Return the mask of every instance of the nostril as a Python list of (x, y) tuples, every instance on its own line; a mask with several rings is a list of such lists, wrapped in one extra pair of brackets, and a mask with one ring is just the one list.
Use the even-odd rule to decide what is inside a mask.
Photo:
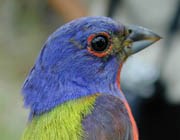
[(132, 30), (130, 29), (128, 29), (128, 34), (131, 34), (132, 32)]

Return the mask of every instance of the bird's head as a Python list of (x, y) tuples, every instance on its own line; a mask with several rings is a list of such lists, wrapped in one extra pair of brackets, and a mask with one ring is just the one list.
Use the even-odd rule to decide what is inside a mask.
[(160, 39), (160, 37), (148, 29), (136, 26), (125, 26), (112, 20), (112, 19), (105, 17), (86, 17), (78, 19), (66, 24), (55, 31), (47, 40), (34, 66), (26, 80), (23, 87), (23, 93), (26, 105), (30, 106), (32, 113), (39, 114), (52, 108), (57, 105), (70, 100), (97, 93), (112, 94), (117, 94), (117, 80), (119, 68), (126, 59), (129, 56), (139, 51)]

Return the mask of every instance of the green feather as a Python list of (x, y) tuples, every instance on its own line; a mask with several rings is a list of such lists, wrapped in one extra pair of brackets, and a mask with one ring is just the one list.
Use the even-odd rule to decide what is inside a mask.
[(82, 139), (85, 135), (82, 126), (81, 122), (83, 118), (89, 114), (90, 114), (93, 109), (93, 106), (98, 95), (99, 94), (97, 94), (90, 96), (81, 98), (77, 100), (73, 100), (65, 103), (53, 109), (49, 112), (45, 113), (42, 115), (34, 117), (32, 121), (30, 122), (29, 123), (23, 135), (22, 140), (78, 140)]

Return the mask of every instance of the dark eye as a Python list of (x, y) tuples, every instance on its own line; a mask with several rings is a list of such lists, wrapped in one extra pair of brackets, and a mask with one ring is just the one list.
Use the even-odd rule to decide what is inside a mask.
[(94, 51), (98, 52), (102, 52), (106, 50), (109, 46), (108, 39), (107, 37), (102, 35), (97, 35), (99, 36), (94, 37), (91, 42), (91, 47)]
[(92, 34), (88, 37), (87, 42), (88, 42), (88, 46), (87, 48), (89, 53), (90, 53), (98, 57), (104, 57), (108, 55), (108, 53), (109, 55), (111, 51), (113, 46), (112, 47), (112, 43), (111, 36), (106, 32), (101, 32), (97, 34)]

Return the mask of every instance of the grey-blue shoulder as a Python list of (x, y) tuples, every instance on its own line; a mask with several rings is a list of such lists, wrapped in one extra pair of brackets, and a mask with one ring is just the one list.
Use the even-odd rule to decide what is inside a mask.
[(85, 133), (84, 140), (133, 140), (132, 132), (132, 128), (130, 120), (128, 116), (128, 113), (124, 105), (123, 100), (120, 99), (120, 98), (110, 95), (99, 95), (101, 96), (97, 97), (92, 113), (85, 117), (82, 122), (83, 128)]

